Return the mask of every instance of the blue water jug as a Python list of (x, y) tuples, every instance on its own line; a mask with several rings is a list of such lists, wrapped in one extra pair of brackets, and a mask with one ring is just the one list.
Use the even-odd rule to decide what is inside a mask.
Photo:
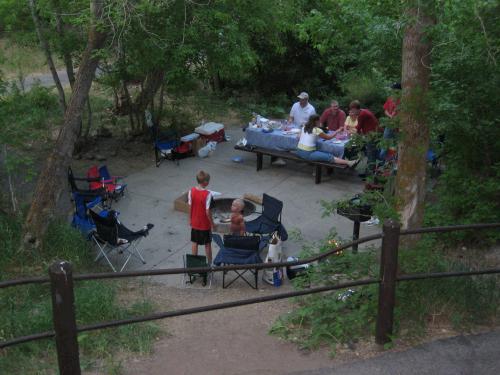
[(275, 268), (273, 272), (273, 285), (276, 287), (280, 287), (282, 283), (282, 274), (280, 269), (279, 268)]

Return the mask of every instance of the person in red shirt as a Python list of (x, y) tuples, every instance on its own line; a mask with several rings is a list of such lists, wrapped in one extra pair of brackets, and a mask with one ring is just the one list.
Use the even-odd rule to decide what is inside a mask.
[(350, 103), (349, 108), (353, 113), (358, 115), (358, 124), (356, 128), (358, 134), (363, 134), (363, 135), (367, 134), (371, 132), (379, 132), (379, 124), (378, 120), (372, 112), (367, 109), (361, 109), (360, 101), (355, 100)]
[[(380, 129), (378, 120), (372, 112), (367, 109), (362, 109), (359, 100), (355, 100), (350, 103), (349, 108), (353, 113), (358, 115), (358, 124), (356, 127), (357, 133), (365, 136), (371, 133), (378, 133)], [(367, 157), (367, 165), (366, 174), (371, 173), (375, 169), (377, 158), (379, 153), (377, 149), (377, 140), (369, 136), (364, 148), (364, 151)]]
[[(400, 100), (395, 93), (401, 89), (401, 83), (395, 83), (390, 86), (394, 95), (388, 97), (383, 107), (384, 113), (388, 118), (392, 120), (397, 116), (398, 112), (398, 108), (400, 104)], [(383, 139), (387, 140), (390, 139), (394, 139), (398, 129), (393, 127), (385, 126), (383, 134)], [(386, 147), (380, 150), (379, 158), (383, 163), (388, 156), (387, 147)]]
[(210, 175), (203, 171), (199, 171), (196, 176), (198, 184), (197, 186), (190, 189), (188, 195), (188, 201), (190, 208), (190, 220), (191, 232), (192, 254), (194, 255), (198, 255), (198, 245), (205, 245), (205, 250), (208, 263), (210, 266), (212, 262), (212, 250), (211, 245), (212, 237), (211, 230), (214, 226), (210, 207), (212, 196), (210, 191), (206, 189), (210, 180)]
[(336, 100), (332, 100), (329, 108), (325, 109), (320, 118), (320, 122), (323, 128), (327, 128), (329, 130), (334, 131), (344, 127), (345, 122), (346, 118), (346, 115), (344, 111), (340, 109), (339, 104)]
[[(392, 119), (393, 118), (397, 115), (398, 111), (398, 107), (400, 104), (400, 99), (398, 98), (394, 99), (393, 96), (389, 96), (383, 106), (384, 112), (386, 116)], [(399, 83), (395, 83), (391, 85), (391, 89), (395, 91), (397, 90), (401, 90), (401, 84)]]

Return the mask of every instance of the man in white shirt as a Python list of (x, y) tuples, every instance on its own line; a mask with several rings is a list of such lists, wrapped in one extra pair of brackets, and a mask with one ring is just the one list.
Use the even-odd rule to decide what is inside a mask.
[(298, 96), (299, 102), (294, 103), (291, 109), (289, 116), (288, 122), (294, 124), (294, 126), (299, 127), (303, 125), (308, 121), (310, 116), (316, 114), (315, 108), (308, 102), (309, 96), (306, 92), (301, 92)]
[[(299, 102), (294, 103), (290, 111), (288, 122), (296, 127), (301, 127), (309, 120), (310, 116), (316, 114), (315, 108), (308, 102), (309, 96), (307, 92), (301, 92), (298, 96)], [(282, 158), (277, 158), (272, 164), (282, 166), (287, 164)]]

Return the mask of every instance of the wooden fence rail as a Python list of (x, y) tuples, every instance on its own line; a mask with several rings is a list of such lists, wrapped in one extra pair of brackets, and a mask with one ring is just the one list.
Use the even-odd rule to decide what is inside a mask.
[(431, 273), (397, 276), (398, 260), (398, 252), (400, 236), (421, 233), (436, 233), (465, 230), (495, 229), (500, 227), (500, 223), (476, 224), (442, 227), (424, 228), (401, 231), (399, 223), (389, 219), (384, 224), (382, 234), (364, 237), (321, 254), (293, 262), (267, 263), (239, 266), (207, 267), (194, 269), (190, 267), (189, 272), (221, 272), (238, 269), (261, 269), (304, 264), (318, 261), (361, 243), (382, 238), (379, 279), (367, 279), (266, 296), (153, 314), (149, 315), (82, 326), (76, 326), (73, 282), (100, 279), (180, 274), (187, 273), (187, 269), (183, 268), (128, 272), (73, 275), (70, 262), (57, 261), (49, 267), (49, 277), (34, 277), (0, 282), (0, 288), (13, 287), (29, 284), (51, 283), (54, 330), (16, 338), (0, 342), (0, 349), (31, 341), (55, 337), (60, 375), (80, 375), (79, 353), (77, 335), (81, 332), (101, 329), (166, 318), (277, 300), (364, 285), (379, 284), (379, 294), (375, 341), (382, 345), (390, 341), (393, 331), (396, 286), (397, 282), (436, 278), (499, 274), (500, 268), (470, 271)]

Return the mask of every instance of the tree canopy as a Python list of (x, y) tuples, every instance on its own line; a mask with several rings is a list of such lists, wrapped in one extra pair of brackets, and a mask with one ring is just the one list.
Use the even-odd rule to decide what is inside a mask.
[[(411, 20), (404, 11), (413, 1), (380, 0), (336, 1), (274, 0), (220, 0), (195, 2), (186, 0), (106, 0), (99, 27), (109, 35), (100, 53), (98, 81), (113, 90), (121, 115), (130, 115), (130, 127), (141, 132), (144, 108), (153, 106), (158, 95), (178, 91), (188, 92), (204, 87), (222, 97), (258, 94), (258, 100), (287, 105), (296, 93), (305, 89), (317, 103), (322, 104), (332, 98), (338, 99), (344, 107), (351, 99), (357, 99), (380, 116), (389, 84), (401, 80), (403, 34)], [(437, 182), (434, 192), (436, 201), (426, 211), (426, 222), (437, 224), (494, 221), (499, 219), (500, 136), (498, 111), (500, 75), (498, 64), (500, 45), (500, 6), (497, 0), (435, 0), (422, 3), (435, 21), (424, 30), (433, 43), (429, 55), (429, 77), (428, 109), (424, 114), (429, 127), (431, 144), (439, 138), (445, 140), (442, 155), (444, 170)], [(79, 67), (85, 46), (91, 13), (88, 0), (38, 0), (37, 10), (53, 53)], [(34, 45), (38, 42), (29, 10), (23, 2), (8, 0), (0, 3), (0, 31), (3, 37), (16, 42)], [(0, 136), (8, 145), (7, 126)], [(4, 99), (1, 104), (6, 107), (10, 102)]]

